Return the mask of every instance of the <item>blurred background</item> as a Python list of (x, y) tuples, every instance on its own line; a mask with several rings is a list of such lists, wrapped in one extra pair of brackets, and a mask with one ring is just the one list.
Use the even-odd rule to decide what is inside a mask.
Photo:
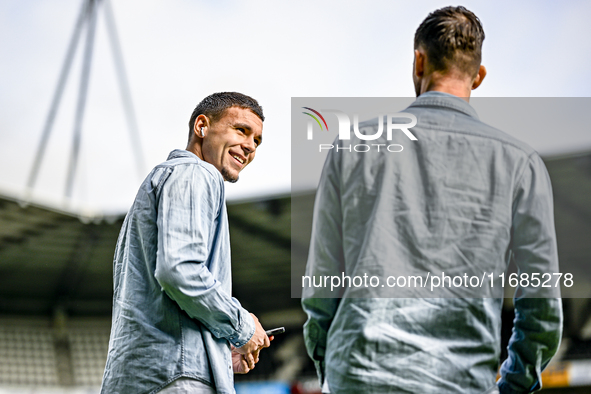
[[(237, 184), (226, 184), (232, 244), (234, 295), (268, 327), (285, 326), (288, 333), (278, 336), (251, 374), (236, 377), (238, 393), (310, 393), (318, 391), (315, 373), (302, 344), (301, 327), (305, 319), (297, 299), (290, 296), (292, 263), (296, 272), (305, 264), (310, 231), (314, 184), (291, 186), (290, 168), (306, 158), (290, 150), (290, 97), (413, 97), (411, 70), (414, 31), (430, 11), (450, 4), (442, 1), (405, 2), (399, 1), (283, 2), (261, 1), (50, 0), (4, 1), (0, 1), (0, 202), (0, 393), (97, 393), (105, 363), (111, 319), (113, 251), (120, 225), (144, 176), (174, 149), (186, 147), (189, 115), (202, 98), (217, 91), (238, 91), (255, 97), (265, 109), (264, 144)], [(489, 75), (474, 97), (577, 97), (586, 106), (591, 88), (591, 52), (589, 16), (591, 3), (584, 1), (532, 1), (462, 2), (482, 20), (486, 35), (482, 56)], [(561, 261), (584, 267), (591, 261), (591, 131), (584, 124), (581, 128), (518, 130), (513, 134), (537, 149), (545, 160), (554, 186), (556, 221)], [(543, 378), (547, 392), (589, 392), (591, 385), (591, 320), (589, 285), (577, 286), (573, 297), (565, 300), (565, 333), (560, 351)], [(504, 338), (508, 337), (513, 312), (510, 300), (506, 300)]]

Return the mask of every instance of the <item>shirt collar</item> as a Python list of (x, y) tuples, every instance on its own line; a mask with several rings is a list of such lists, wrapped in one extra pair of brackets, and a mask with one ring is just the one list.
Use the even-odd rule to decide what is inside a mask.
[(174, 159), (177, 158), (194, 158), (198, 159), (198, 157), (193, 153), (189, 151), (180, 149), (176, 149), (171, 152), (170, 153), (167, 159), (168, 160)]
[(420, 95), (415, 102), (411, 104), (411, 107), (415, 107), (434, 106), (450, 108), (463, 113), (474, 118), (478, 119), (478, 115), (472, 106), (467, 102), (461, 98), (447, 93), (436, 91), (429, 91)]

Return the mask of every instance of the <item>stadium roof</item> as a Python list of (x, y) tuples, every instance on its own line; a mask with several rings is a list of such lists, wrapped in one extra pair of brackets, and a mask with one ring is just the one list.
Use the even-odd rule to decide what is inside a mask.
[[(112, 301), (112, 263), (115, 244), (124, 216), (112, 217), (101, 220), (87, 221), (69, 214), (34, 205), (23, 206), (11, 199), (0, 197), (0, 315), (27, 315), (52, 314), (58, 307), (75, 316), (110, 314)], [(249, 309), (258, 314), (298, 306), (300, 301), (290, 299), (290, 231), (290, 197), (282, 197), (228, 205), (232, 244), (234, 295)]]

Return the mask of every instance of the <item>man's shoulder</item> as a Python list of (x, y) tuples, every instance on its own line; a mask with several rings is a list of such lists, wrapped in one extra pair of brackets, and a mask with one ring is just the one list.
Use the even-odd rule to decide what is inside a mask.
[(417, 131), (423, 128), (429, 130), (437, 130), (461, 137), (472, 137), (496, 143), (514, 150), (526, 156), (530, 156), (536, 152), (530, 145), (499, 129), (481, 120), (473, 109), (465, 102), (465, 108), (454, 108), (450, 106), (445, 107), (423, 106), (412, 105), (403, 111), (414, 114), (417, 118)]
[(181, 175), (185, 173), (204, 178), (213, 182), (223, 182), (223, 178), (217, 169), (211, 164), (201, 159), (191, 152), (183, 150), (174, 150), (169, 155), (166, 161), (161, 163), (155, 167), (155, 171), (159, 169), (166, 171), (175, 172)]
[(480, 137), (498, 141), (504, 145), (511, 146), (523, 152), (525, 155), (530, 156), (537, 152), (530, 145), (507, 133), (480, 120), (476, 118), (471, 118), (473, 126), (469, 124), (464, 131)]
[(170, 153), (167, 160), (155, 166), (146, 180), (150, 184), (152, 189), (158, 189), (164, 184), (170, 181), (171, 179), (179, 181), (185, 178), (191, 180), (191, 183), (195, 185), (205, 183), (216, 189), (223, 190), (223, 178), (217, 169), (211, 164), (200, 159), (191, 152), (179, 150), (175, 150)]

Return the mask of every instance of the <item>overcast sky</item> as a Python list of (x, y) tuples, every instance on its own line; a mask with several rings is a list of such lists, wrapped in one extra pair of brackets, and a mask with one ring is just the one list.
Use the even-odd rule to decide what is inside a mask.
[[(134, 154), (121, 103), (112, 55), (106, 33), (104, 11), (100, 10), (80, 157), (72, 207), (90, 212), (126, 212), (144, 175), (155, 165), (165, 160), (171, 149), (186, 147), (189, 117), (196, 104), (211, 92), (239, 91), (257, 98), (265, 110), (264, 141), (254, 162), (242, 173), (239, 183), (227, 186), (229, 200), (289, 193), (291, 160), (305, 160), (290, 148), (290, 97), (407, 97), (415, 95), (411, 80), (413, 32), (431, 10), (450, 4), (442, 1), (312, 1), (282, 2), (278, 1), (110, 0), (114, 12), (141, 135), (141, 148), (147, 162), (141, 178), (136, 172)], [(589, 1), (466, 1), (461, 3), (476, 13), (482, 21), (486, 35), (483, 48), (483, 63), (489, 71), (485, 82), (473, 95), (479, 97), (588, 97), (591, 92), (591, 26), (588, 22), (591, 6)], [(0, 5), (0, 193), (17, 196), (24, 190), (67, 48), (83, 0), (1, 0)], [(80, 77), (82, 45), (80, 45), (34, 192), (35, 200), (58, 206), (63, 200), (68, 160), (72, 144), (74, 113)], [(559, 145), (556, 130), (538, 130), (520, 137), (546, 156), (591, 149), (591, 133), (588, 129), (564, 130)]]

